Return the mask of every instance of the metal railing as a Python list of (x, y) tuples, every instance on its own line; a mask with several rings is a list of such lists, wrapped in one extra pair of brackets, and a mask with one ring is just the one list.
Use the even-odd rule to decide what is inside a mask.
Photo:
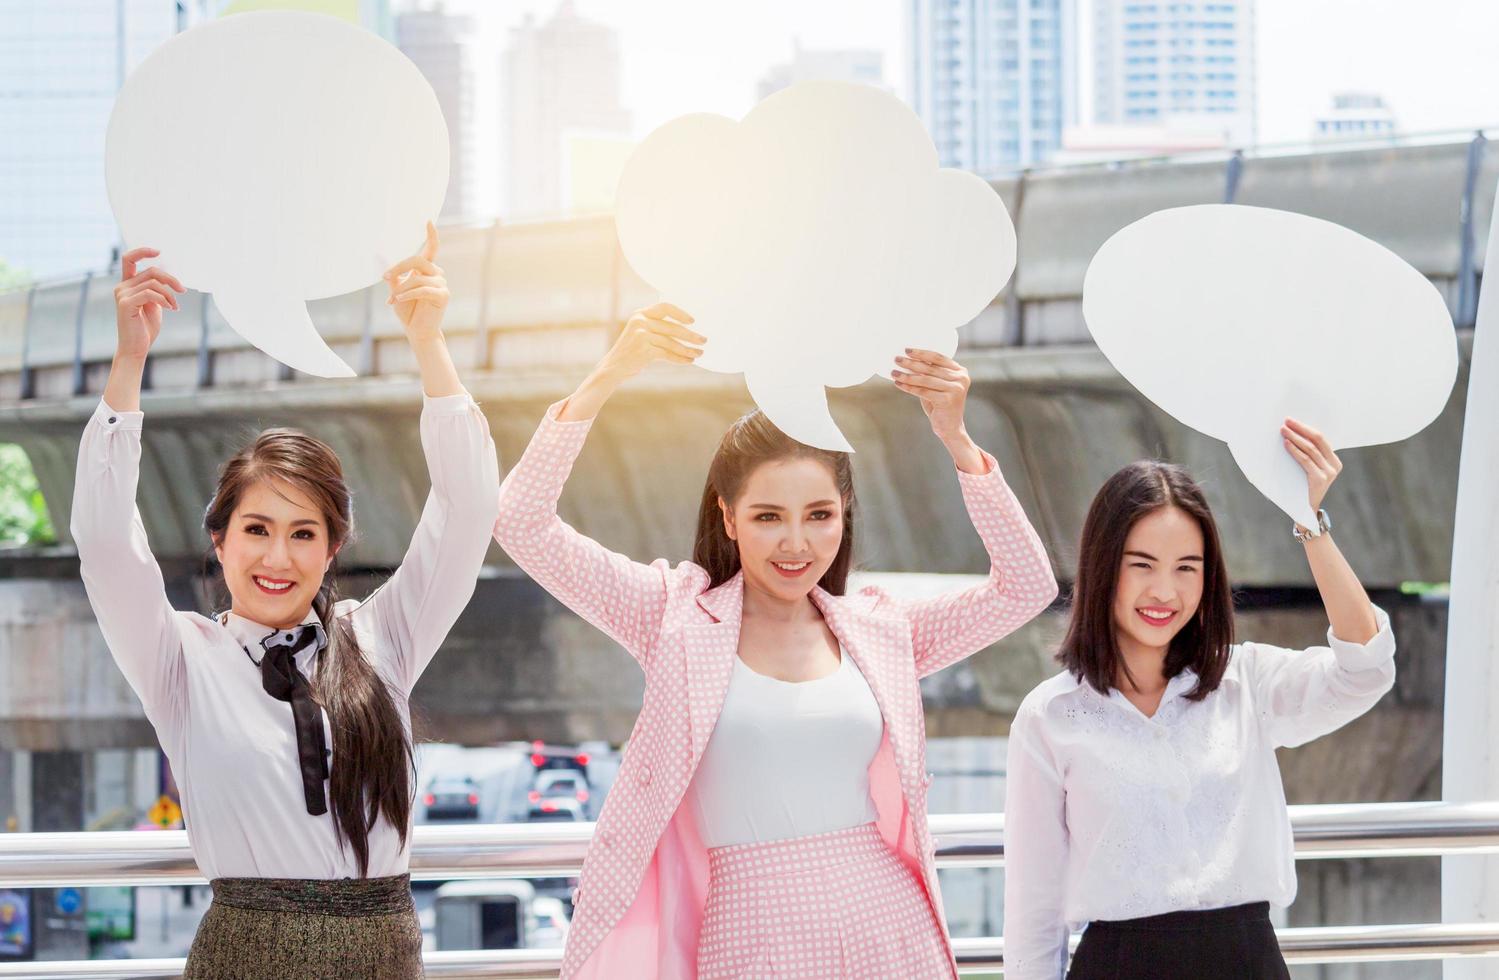
[[(1499, 802), (1471, 803), (1418, 802), (1290, 807), (1298, 860), (1499, 853)], [(113, 885), (178, 885), (204, 881), (192, 859), (185, 832), (105, 832), (0, 835), (0, 887), (47, 887)], [(418, 826), (413, 835), (411, 862), (413, 879), (448, 880), (470, 878), (576, 876), (593, 830), (593, 824)], [(1278, 931), (1281, 948), (1291, 963), (1345, 963), (1499, 955), (1499, 925), (1426, 923), (1377, 926), (1289, 928)], [(1002, 866), (1004, 850), (1002, 814), (931, 816), (938, 868)], [(437, 978), (556, 978), (560, 961), (558, 950), (485, 950), (426, 954), (427, 975)], [(0, 980), (79, 978), (95, 980), (153, 980), (179, 977), (184, 962), (178, 958), (112, 961), (70, 961), (0, 964)], [(1003, 941), (995, 936), (953, 940), (962, 974), (987, 973), (1002, 969)]]
[[(491, 369), (498, 335), (564, 328), (611, 329), (632, 305), (656, 295), (624, 262), (608, 215), (501, 226), (494, 221), (444, 227), (444, 264), (455, 299), (445, 320), (464, 368)], [(89, 367), (108, 362), (114, 335), (112, 307), (94, 279), (113, 279), (113, 270), (96, 270), (0, 294), (0, 375), (20, 374), (12, 393), (21, 400), (79, 395), (88, 388)], [(1451, 285), (1450, 303), (1457, 327), (1474, 326), (1482, 260), (1474, 228), (1481, 228), (1492, 154), (1483, 130), (1361, 144), (1318, 144), (1293, 148), (1334, 165), (1344, 156), (1422, 154), (1444, 148), (1462, 157), (1435, 192), (1422, 183), (1421, 194), (1439, 194), (1408, 258), (1416, 263), (1453, 253), (1456, 263), (1443, 259), (1426, 272)], [(1095, 171), (1112, 178), (1161, 167), (1222, 167), (1219, 200), (1234, 203), (1258, 166), (1294, 149), (1265, 147), (1250, 152), (1214, 151), (1201, 160), (1186, 154), (1163, 159), (1040, 168), (991, 176), (994, 187), (1007, 201), (1017, 228), (1066, 222), (1067, 213), (1053, 213), (1055, 196), (1032, 205), (1028, 187), (1039, 182), (1075, 180)], [(313, 304), (319, 331), (364, 375), (381, 373), (379, 343), (402, 335), (383, 303), (383, 285)], [(245, 350), (248, 346), (221, 322), (205, 296), (196, 295), (165, 328), (156, 354), (192, 358), (192, 370), (173, 372), (174, 385), (202, 389), (222, 385), (216, 355)], [(979, 330), (966, 341), (974, 346), (1027, 346), (1060, 341), (1025, 324), (1024, 306), (1032, 300), (1047, 302), (1081, 293), (1080, 274), (1062, 294), (1049, 287), (1030, 292), (1028, 264), (1077, 266), (1087, 255), (1053, 254), (1024, 249), (1015, 280), (999, 300), (1010, 324), (1001, 335)], [(523, 343), (505, 356), (507, 366), (535, 356), (549, 363), (558, 353), (552, 346)], [(1296, 199), (1279, 200), (1293, 188), (1279, 187), (1266, 206), (1296, 206)], [(67, 375), (38, 392), (38, 372), (61, 372)], [(602, 348), (592, 343), (578, 358), (589, 365)], [(1457, 208), (1458, 221), (1448, 221), (1444, 201)], [(274, 376), (289, 381), (292, 372), (283, 366)], [(1126, 208), (1117, 214), (1122, 223), (1134, 213)], [(254, 384), (271, 378), (252, 370)], [(1370, 208), (1379, 187), (1369, 184)], [(1400, 255), (1401, 242), (1383, 241)], [(1083, 340), (1066, 332), (1060, 343)], [(1088, 248), (1100, 244), (1083, 235)]]

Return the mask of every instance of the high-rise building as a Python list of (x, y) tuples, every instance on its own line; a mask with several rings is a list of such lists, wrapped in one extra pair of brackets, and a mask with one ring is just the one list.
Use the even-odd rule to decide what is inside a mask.
[(1093, 0), (1093, 122), (1102, 125), (1140, 125), (1187, 133), (1216, 133), (1232, 144), (1252, 144), (1256, 137), (1254, 0)]
[(631, 117), (620, 101), (621, 75), (620, 52), (616, 29), (581, 18), (570, 0), (562, 0), (552, 17), (542, 24), (528, 16), (522, 25), (513, 28), (505, 60), (504, 166), (502, 212), (509, 217), (539, 217), (561, 214), (568, 206), (569, 167), (568, 148), (580, 140), (594, 146), (601, 140), (628, 138), (631, 133)]
[(1398, 129), (1396, 117), (1381, 95), (1365, 92), (1343, 92), (1333, 94), (1331, 108), (1314, 120), (1313, 139), (1318, 141), (1344, 139), (1376, 139), (1396, 136)]
[(984, 174), (1045, 162), (1061, 143), (1063, 129), (1076, 117), (1076, 0), (907, 0), (911, 101), (935, 142), (941, 164)]
[(862, 49), (805, 49), (798, 40), (794, 46), (792, 59), (775, 66), (762, 76), (757, 87), (757, 96), (761, 100), (776, 92), (802, 81), (813, 80), (849, 81), (885, 87), (883, 54), (879, 51)]
[(449, 183), (440, 217), (451, 219), (492, 217), (498, 210), (498, 84), (496, 60), (487, 45), (477, 16), (451, 12), (440, 7), (402, 12), (396, 19), (396, 42), (401, 51), (414, 63), (433, 88), (448, 128), (450, 151)]

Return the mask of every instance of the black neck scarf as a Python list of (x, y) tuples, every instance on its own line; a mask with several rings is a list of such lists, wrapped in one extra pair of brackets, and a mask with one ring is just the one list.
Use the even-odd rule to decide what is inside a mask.
[(328, 811), (324, 782), (330, 775), (328, 753), (320, 709), (312, 697), (310, 684), (295, 663), (295, 654), (314, 644), (319, 651), (326, 646), (326, 637), (321, 623), (307, 623), (290, 630), (279, 630), (260, 641), (264, 651), (260, 666), (263, 689), (272, 697), (291, 704), (296, 734), (298, 756), (307, 812), (320, 817)]

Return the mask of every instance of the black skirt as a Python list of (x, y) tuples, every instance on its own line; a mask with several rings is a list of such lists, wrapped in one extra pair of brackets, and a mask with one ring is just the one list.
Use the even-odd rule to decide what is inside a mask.
[(409, 874), (372, 879), (304, 880), (221, 878), (210, 881), (215, 896), (198, 928), (184, 969), (183, 980), (418, 980), (422, 977), (422, 937), (411, 894)]
[(1291, 977), (1276, 940), (1267, 901), (1221, 909), (1181, 912), (1121, 921), (1094, 921), (1086, 927), (1066, 980), (1279, 980)]

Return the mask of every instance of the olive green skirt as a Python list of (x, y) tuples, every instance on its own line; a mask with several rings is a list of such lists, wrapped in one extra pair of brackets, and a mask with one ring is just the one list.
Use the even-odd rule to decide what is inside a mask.
[(422, 936), (411, 895), (409, 874), (373, 879), (309, 880), (221, 878), (210, 881), (214, 897), (198, 928), (186, 964), (183, 980), (363, 980), (419, 980), (422, 976)]

